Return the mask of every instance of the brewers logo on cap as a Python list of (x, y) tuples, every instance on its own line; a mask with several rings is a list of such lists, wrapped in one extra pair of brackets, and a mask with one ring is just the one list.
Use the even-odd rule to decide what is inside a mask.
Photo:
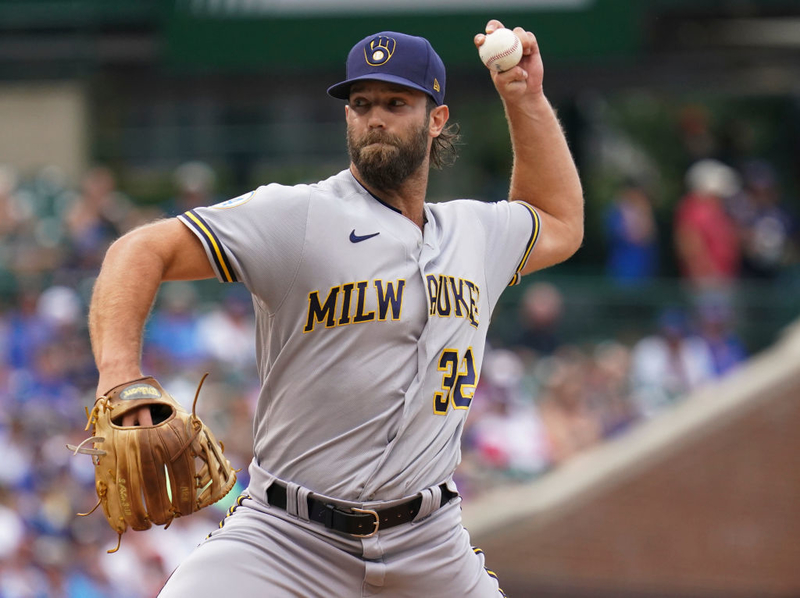
[(426, 93), (439, 105), (444, 105), (446, 70), (441, 59), (425, 38), (392, 31), (381, 31), (365, 37), (353, 45), (347, 57), (346, 66), (346, 79), (328, 88), (328, 94), (335, 98), (349, 100), (351, 86), (358, 81), (385, 81), (398, 85), (403, 85)]
[(380, 66), (384, 64), (391, 58), (395, 51), (396, 47), (396, 41), (392, 38), (380, 36), (370, 41), (367, 47), (364, 48), (366, 62), (371, 66)]

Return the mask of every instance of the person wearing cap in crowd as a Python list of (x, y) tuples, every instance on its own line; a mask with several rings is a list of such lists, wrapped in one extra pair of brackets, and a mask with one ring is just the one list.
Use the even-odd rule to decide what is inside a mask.
[(726, 210), (725, 201), (739, 191), (740, 182), (738, 174), (731, 168), (716, 160), (706, 159), (697, 162), (688, 169), (685, 178), (687, 193), (679, 201), (676, 207), (673, 224), (676, 255), (682, 277), (689, 282), (695, 291), (726, 289), (738, 278), (740, 272), (741, 250), (739, 235), (735, 223)]
[(655, 416), (678, 399), (712, 380), (715, 376), (713, 355), (704, 339), (697, 334), (685, 310), (677, 307), (667, 307), (658, 315), (657, 331), (639, 340), (632, 349), (631, 362), (631, 383), (633, 400), (638, 406), (641, 415), (647, 418)]
[(202, 161), (188, 161), (177, 167), (173, 174), (173, 180), (175, 185), (176, 193), (164, 206), (165, 213), (169, 216), (175, 216), (196, 207), (205, 206), (219, 201), (214, 193), (217, 177), (211, 166)]
[[(346, 60), (346, 79), (328, 89), (330, 96), (344, 100), (350, 167), (319, 183), (288, 187), (273, 183), (213, 206), (190, 209), (177, 218), (153, 223), (124, 236), (109, 249), (96, 285), (90, 312), (90, 329), (99, 372), (98, 393), (142, 376), (137, 342), (149, 308), (162, 280), (216, 278), (227, 283), (242, 282), (253, 297), (257, 322), (256, 352), (262, 386), (255, 414), (253, 459), (249, 467), (249, 485), (222, 522), (176, 570), (159, 595), (169, 598), (198, 598), (234, 594), (269, 596), (501, 596), (497, 579), (461, 524), (460, 499), (452, 474), (459, 462), (461, 433), (478, 379), (491, 312), (503, 290), (526, 274), (569, 258), (582, 243), (583, 199), (579, 178), (557, 118), (543, 92), (543, 65), (534, 34), (515, 28), (524, 52), (518, 67), (490, 75), (505, 107), (514, 153), (509, 200), (495, 203), (461, 200), (432, 204), (426, 202), (429, 169), (453, 159), (454, 139), (445, 102), (446, 76), (444, 64), (427, 39), (386, 30), (355, 43)], [(150, 413), (143, 409), (127, 415), (123, 425), (149, 425)], [(486, 34), (503, 26), (494, 19), (486, 25)], [(486, 40), (483, 32), (474, 38), (478, 47)]]

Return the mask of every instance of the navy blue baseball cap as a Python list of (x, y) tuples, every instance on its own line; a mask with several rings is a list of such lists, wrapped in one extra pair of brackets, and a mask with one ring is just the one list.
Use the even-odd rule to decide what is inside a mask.
[(394, 32), (386, 31), (368, 36), (356, 44), (349, 52), (346, 65), (346, 80), (330, 87), (327, 91), (330, 96), (340, 99), (348, 99), (351, 85), (360, 80), (376, 80), (395, 83), (422, 91), (431, 96), (438, 106), (444, 104), (445, 86), (445, 70), (444, 63), (425, 38)]

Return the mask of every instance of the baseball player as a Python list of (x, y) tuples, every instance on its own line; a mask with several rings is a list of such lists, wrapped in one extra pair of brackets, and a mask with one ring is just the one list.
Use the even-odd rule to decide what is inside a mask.
[[(460, 437), (478, 379), (491, 312), (504, 288), (519, 281), (520, 276), (564, 260), (577, 250), (583, 237), (583, 200), (579, 179), (559, 123), (542, 91), (543, 66), (534, 34), (517, 27), (525, 51), (519, 66), (491, 76), (505, 107), (514, 153), (509, 200), (496, 203), (462, 200), (433, 204), (425, 203), (430, 164), (445, 152), (449, 109), (445, 102), (445, 67), (427, 39), (386, 31), (358, 41), (347, 57), (345, 80), (327, 89), (330, 96), (344, 100), (350, 167), (319, 183), (288, 187), (273, 183), (217, 205), (189, 210), (177, 218), (158, 221), (127, 234), (110, 247), (97, 282), (90, 311), (90, 328), (99, 374), (98, 392), (143, 375), (140, 369), (141, 331), (161, 281), (216, 278), (225, 283), (243, 283), (252, 294), (257, 321), (257, 362), (262, 386), (254, 421), (254, 448), (249, 487), (226, 518), (175, 571), (161, 592), (161, 597), (300, 596), (482, 597), (503, 595), (495, 575), (484, 566), (484, 555), (472, 546), (460, 518), (460, 497), (451, 477), (460, 460)], [(144, 409), (127, 415), (124, 426), (149, 425), (151, 415)], [(503, 25), (494, 19), (485, 27), (488, 34)]]

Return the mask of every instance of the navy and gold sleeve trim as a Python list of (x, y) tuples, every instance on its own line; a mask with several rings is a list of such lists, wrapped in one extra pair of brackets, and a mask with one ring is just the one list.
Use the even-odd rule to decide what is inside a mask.
[(530, 205), (522, 201), (517, 201), (517, 203), (525, 207), (529, 212), (533, 221), (531, 234), (526, 246), (525, 251), (508, 286), (518, 285), (521, 280), (521, 271), (524, 267), (539, 237), (541, 226), (541, 221), (538, 212)]
[[(235, 503), (230, 507), (226, 513), (225, 517), (219, 522), (219, 529), (222, 529), (229, 517), (231, 517), (237, 509), (237, 508), (241, 506), (244, 500), (252, 499), (248, 494), (242, 494), (236, 499)], [(212, 536), (216, 530), (212, 530), (204, 539), (207, 540), (212, 537)]]
[[(484, 569), (488, 575), (494, 579), (499, 583), (499, 578), (497, 574), (493, 571), (484, 566)], [(483, 555), (484, 553), (482, 549), (473, 546), (472, 548), (474, 553), (477, 555)], [(501, 597), (506, 598), (506, 595), (502, 589), (498, 586), (498, 592)]]
[(213, 230), (193, 208), (178, 217), (194, 230), (205, 245), (208, 253), (213, 258), (213, 264), (223, 282), (238, 282), (236, 275), (229, 258), (222, 244)]

